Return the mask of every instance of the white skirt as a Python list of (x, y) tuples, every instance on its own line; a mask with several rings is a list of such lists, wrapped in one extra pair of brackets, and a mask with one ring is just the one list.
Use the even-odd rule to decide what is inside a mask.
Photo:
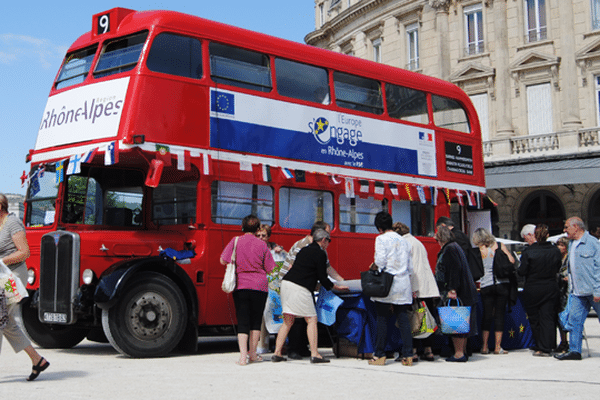
[(289, 314), (298, 317), (313, 317), (317, 316), (313, 295), (309, 290), (288, 280), (282, 280), (281, 285), (280, 292), (283, 314)]

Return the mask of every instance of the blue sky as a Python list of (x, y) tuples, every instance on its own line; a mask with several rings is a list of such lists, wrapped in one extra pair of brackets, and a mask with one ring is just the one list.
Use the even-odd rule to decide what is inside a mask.
[(22, 188), (20, 177), (25, 169), (29, 171), (30, 165), (25, 163), (25, 156), (35, 144), (37, 133), (50, 88), (67, 49), (77, 37), (91, 29), (92, 15), (116, 7), (138, 10), (167, 9), (194, 15), (303, 43), (304, 36), (314, 30), (314, 0), (256, 0), (252, 1), (238, 0), (190, 0), (186, 1), (172, 0), (165, 2), (141, 1), (101, 2), (103, 6), (93, 2), (68, 0), (60, 2), (36, 2), (21, 3), (17, 1), (4, 2), (0, 16), (0, 141), (0, 192), (25, 194), (26, 188)]

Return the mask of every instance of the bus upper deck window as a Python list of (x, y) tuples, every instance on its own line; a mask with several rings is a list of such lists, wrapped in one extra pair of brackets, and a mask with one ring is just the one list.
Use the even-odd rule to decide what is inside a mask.
[(150, 70), (169, 74), (197, 79), (202, 79), (202, 63), (201, 44), (199, 40), (193, 38), (167, 33), (160, 33), (153, 41), (146, 64)]
[(216, 43), (210, 43), (209, 47), (211, 75), (213, 81), (234, 86), (266, 92), (270, 92), (272, 88), (269, 59), (266, 55), (248, 50), (237, 48)]
[(56, 81), (55, 88), (60, 89), (81, 83), (84, 81), (91, 67), (98, 45), (98, 44), (73, 52), (67, 54), (65, 58), (59, 75)]
[(131, 70), (136, 66), (148, 34), (148, 31), (121, 38), (108, 42), (104, 47), (94, 73), (94, 77), (99, 78)]
[(334, 80), (336, 100), (336, 104), (340, 107), (377, 114), (383, 114), (383, 104), (381, 86), (380, 82), (373, 80), (339, 72), (334, 72)]
[(278, 58), (275, 61), (277, 88), (279, 94), (287, 97), (314, 102), (327, 105), (330, 101), (328, 78), (327, 70), (322, 68)]
[(390, 117), (412, 122), (423, 124), (429, 124), (427, 101), (427, 93), (413, 89), (390, 84), (386, 84), (385, 88), (386, 94), (388, 113)]
[(432, 101), (434, 122), (436, 126), (443, 128), (466, 133), (470, 133), (470, 125), (465, 111), (461, 105), (456, 100), (440, 96), (432, 95)]

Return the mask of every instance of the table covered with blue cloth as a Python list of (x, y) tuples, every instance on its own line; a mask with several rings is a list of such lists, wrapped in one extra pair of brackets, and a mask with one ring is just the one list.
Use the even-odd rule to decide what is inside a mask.
[[(376, 313), (374, 304), (371, 300), (360, 293), (338, 294), (343, 301), (337, 310), (335, 327), (338, 338), (344, 338), (357, 345), (358, 354), (373, 353), (376, 339)], [(501, 347), (508, 350), (533, 347), (533, 338), (530, 326), (519, 295), (517, 303), (505, 316), (505, 327)], [(395, 326), (395, 318), (390, 318), (388, 325), (388, 337), (385, 351), (397, 351), (401, 346), (400, 330)], [(434, 350), (447, 345), (448, 336), (440, 334), (434, 334)], [(481, 336), (479, 335), (469, 338), (469, 346), (473, 351), (481, 348)], [(482, 307), (481, 298), (478, 304), (478, 323), (482, 321)], [(490, 340), (494, 341), (494, 335), (490, 334)], [(489, 347), (493, 349), (493, 343)], [(480, 326), (478, 330), (481, 335)]]

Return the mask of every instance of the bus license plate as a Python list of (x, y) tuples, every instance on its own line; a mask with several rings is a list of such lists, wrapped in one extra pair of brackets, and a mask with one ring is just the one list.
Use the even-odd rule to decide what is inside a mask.
[(67, 314), (65, 313), (57, 313), (45, 312), (44, 315), (44, 322), (53, 323), (67, 323)]

